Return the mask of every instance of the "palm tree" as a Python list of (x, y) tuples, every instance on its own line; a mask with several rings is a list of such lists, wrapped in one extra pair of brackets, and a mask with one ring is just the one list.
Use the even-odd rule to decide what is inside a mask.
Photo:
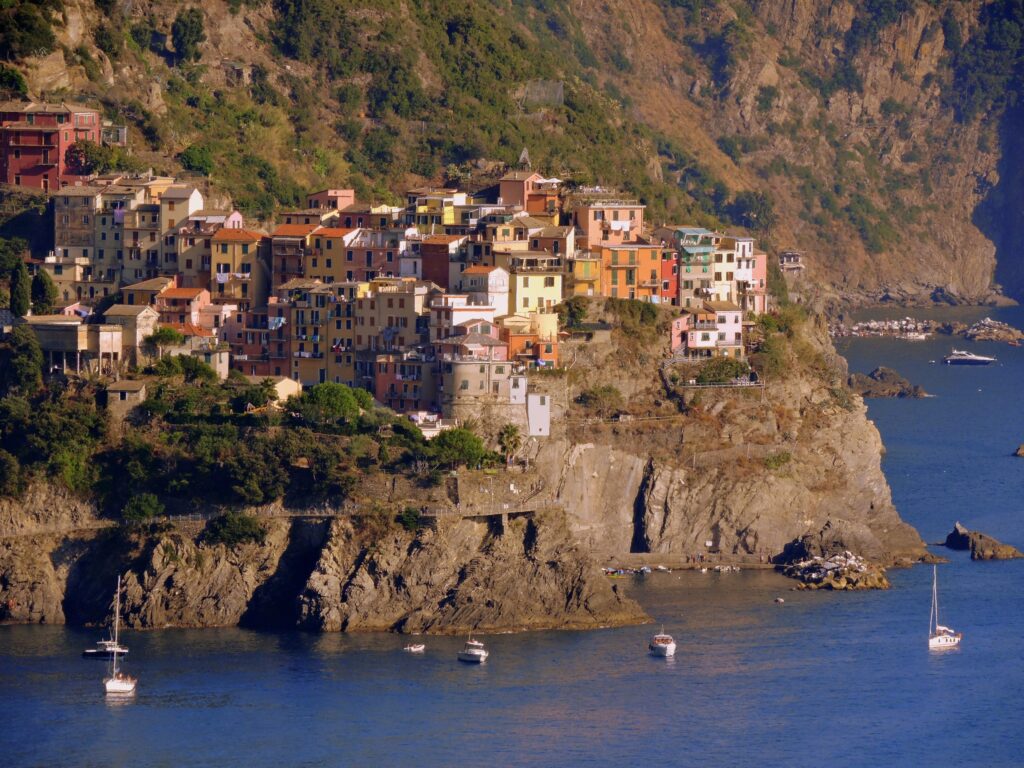
[(502, 451), (505, 455), (507, 464), (510, 466), (516, 453), (522, 448), (522, 437), (519, 429), (515, 424), (507, 423), (501, 429), (498, 436), (498, 441)]

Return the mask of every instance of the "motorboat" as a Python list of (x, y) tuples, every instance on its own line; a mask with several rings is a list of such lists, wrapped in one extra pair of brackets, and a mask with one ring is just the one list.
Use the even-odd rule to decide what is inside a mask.
[(649, 643), (649, 651), (652, 656), (661, 657), (673, 657), (676, 649), (676, 644), (671, 635), (666, 634), (663, 627), (662, 631), (652, 637)]
[(126, 646), (118, 644), (112, 639), (103, 639), (96, 642), (96, 647), (83, 650), (82, 654), (82, 658), (110, 660), (115, 652), (122, 657), (128, 654), (129, 650)]
[(426, 645), (421, 643), (416, 644), (409, 644), (404, 647), (403, 651), (410, 653), (422, 653), (426, 650)]
[(485, 662), (489, 654), (482, 642), (474, 640), (470, 636), (464, 647), (457, 655), (458, 660), (463, 662), (479, 664)]
[(121, 578), (119, 574), (115, 596), (114, 609), (113, 634), (111, 652), (111, 665), (109, 675), (103, 679), (104, 688), (107, 695), (116, 696), (130, 696), (135, 694), (137, 679), (127, 675), (120, 670), (118, 662), (120, 653), (119, 636), (119, 622), (121, 583)]
[(962, 633), (955, 632), (954, 630), (939, 623), (937, 593), (937, 568), (933, 564), (933, 578), (932, 603), (930, 615), (929, 636), (928, 646), (930, 650), (942, 650), (949, 649), (959, 646), (962, 638)]
[(974, 354), (966, 351), (953, 349), (950, 354), (943, 359), (943, 362), (948, 365), (988, 365), (996, 361), (996, 358), (979, 355)]

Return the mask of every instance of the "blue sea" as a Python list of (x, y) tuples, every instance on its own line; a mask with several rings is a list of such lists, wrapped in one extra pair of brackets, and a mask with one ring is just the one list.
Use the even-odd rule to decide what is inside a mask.
[[(624, 584), (680, 644), (674, 660), (652, 659), (644, 651), (652, 627), (485, 637), (492, 657), (480, 668), (455, 661), (461, 639), (429, 637), (423, 657), (401, 653), (406, 638), (387, 635), (346, 636), (218, 630), (127, 633), (132, 653), (126, 669), (141, 678), (135, 701), (110, 704), (101, 693), (102, 663), (78, 658), (98, 633), (62, 627), (0, 627), (0, 766), (230, 766), (737, 765), (1024, 765), (1024, 590), (1024, 561), (973, 563), (963, 554), (936, 549), (951, 560), (938, 568), (942, 620), (966, 634), (962, 648), (938, 654), (926, 650), (931, 569), (923, 566), (890, 572), (893, 588), (886, 592), (844, 594), (792, 592), (791, 582), (771, 572), (653, 574)], [(887, 445), (884, 466), (899, 511), (930, 542), (941, 540), (957, 520), (1024, 549), (1024, 460), (1010, 456), (1024, 437), (1024, 348), (955, 342), (1000, 359), (987, 369), (937, 365), (955, 343), (942, 337), (932, 342), (854, 339), (840, 345), (854, 371), (888, 364), (936, 396), (920, 401), (870, 401), (869, 410)], [(1024, 327), (1024, 310), (988, 311)]]

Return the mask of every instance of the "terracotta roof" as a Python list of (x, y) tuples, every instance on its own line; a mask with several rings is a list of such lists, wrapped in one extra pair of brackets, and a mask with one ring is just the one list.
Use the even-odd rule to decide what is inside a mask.
[(226, 228), (221, 228), (213, 236), (213, 242), (235, 242), (248, 243), (257, 242), (263, 239), (265, 234), (242, 229)]
[(429, 235), (422, 240), (421, 242), (425, 244), (440, 244), (449, 245), (457, 241), (465, 239), (466, 235)]
[(185, 324), (165, 323), (161, 323), (159, 327), (166, 327), (171, 328), (186, 336), (201, 337), (209, 338), (215, 335), (212, 331), (198, 326), (190, 322)]
[(343, 237), (358, 230), (355, 228), (323, 227), (315, 231), (316, 236), (321, 237), (333, 238), (334, 237)]
[(716, 312), (723, 311), (739, 311), (742, 309), (737, 305), (728, 301), (707, 301), (703, 304), (708, 310)]
[(495, 266), (474, 265), (464, 270), (462, 274), (478, 275), (488, 274), (500, 267)]
[(55, 103), (28, 101), (5, 101), (0, 104), (0, 112), (43, 113), (66, 114), (78, 112), (98, 112), (94, 108), (82, 106), (65, 102)]
[(172, 299), (193, 299), (198, 297), (205, 289), (196, 287), (181, 287), (177, 288), (172, 288), (165, 291), (161, 294), (161, 298)]
[(271, 233), (271, 237), (304, 237), (322, 225), (318, 224), (286, 224), (280, 225)]

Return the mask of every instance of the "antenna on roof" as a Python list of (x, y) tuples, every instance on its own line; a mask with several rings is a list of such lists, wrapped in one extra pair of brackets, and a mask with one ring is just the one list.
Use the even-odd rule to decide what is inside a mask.
[(527, 148), (524, 147), (519, 157), (518, 163), (520, 167), (525, 169), (532, 170), (532, 166)]

